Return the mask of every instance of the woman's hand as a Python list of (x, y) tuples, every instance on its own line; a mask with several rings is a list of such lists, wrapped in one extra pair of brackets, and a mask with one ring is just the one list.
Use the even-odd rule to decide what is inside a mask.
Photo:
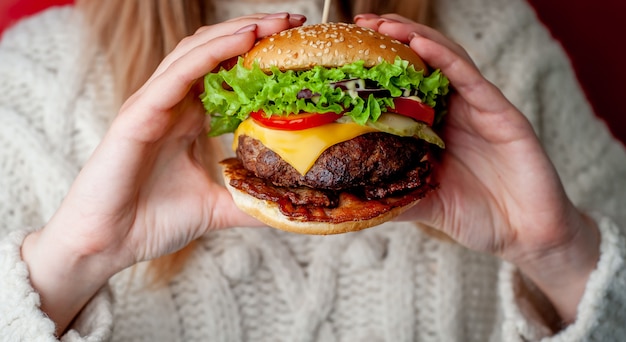
[(598, 258), (599, 240), (596, 226), (575, 208), (566, 195), (559, 178), (527, 119), (510, 103), (496, 87), (485, 79), (462, 48), (433, 29), (417, 24), (397, 15), (362, 15), (355, 18), (357, 25), (369, 27), (407, 43), (431, 66), (440, 69), (450, 80), (453, 89), (442, 133), (446, 146), (436, 168), (436, 176), (441, 188), (421, 201), (405, 218), (417, 220), (442, 231), (460, 243), (472, 249), (492, 253), (514, 263), (544, 291), (565, 321), (571, 321), (575, 318), (577, 306), (590, 272), (594, 269)]
[(260, 224), (236, 209), (227, 190), (212, 180), (208, 173), (208, 157), (212, 152), (205, 133), (205, 114), (198, 96), (202, 77), (217, 67), (221, 62), (244, 53), (252, 47), (256, 39), (304, 23), (304, 16), (280, 13), (271, 15), (262, 14), (239, 18), (220, 24), (199, 29), (195, 34), (184, 39), (164, 60), (144, 86), (126, 101), (103, 140), (76, 179), (62, 205), (44, 229), (27, 237), (22, 250), (24, 259), (28, 263), (33, 284), (41, 295), (43, 309), (58, 325), (57, 331), (62, 331), (85, 303), (112, 275), (130, 265), (176, 251), (208, 231), (232, 226)]

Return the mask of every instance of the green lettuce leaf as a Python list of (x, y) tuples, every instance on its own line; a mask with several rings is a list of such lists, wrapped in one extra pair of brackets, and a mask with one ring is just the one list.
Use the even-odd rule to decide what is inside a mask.
[[(248, 117), (250, 113), (261, 110), (268, 115), (285, 115), (302, 112), (326, 113), (330, 112), (339, 113), (343, 112), (355, 122), (363, 125), (370, 121), (376, 121), (382, 112), (394, 105), (390, 98), (376, 98), (372, 96), (364, 99), (357, 96), (353, 97), (343, 90), (329, 86), (330, 83), (351, 79), (362, 79), (376, 82), (380, 87), (389, 91), (393, 97), (401, 96), (406, 89), (418, 90), (418, 95), (424, 103), (436, 109), (439, 115), (443, 115), (443, 111), (438, 109), (437, 101), (448, 93), (449, 80), (437, 70), (425, 77), (422, 70), (417, 71), (405, 61), (398, 58), (393, 63), (383, 62), (371, 68), (365, 68), (362, 60), (336, 68), (327, 68), (316, 66), (309, 70), (297, 71), (290, 70), (282, 72), (276, 68), (271, 69), (271, 73), (266, 74), (255, 64), (251, 70), (243, 67), (243, 59), (239, 58), (238, 62), (231, 70), (222, 69), (215, 73), (207, 74), (204, 79), (205, 92), (200, 96), (207, 112), (211, 117), (211, 127), (210, 136), (215, 136), (234, 131), (240, 123)], [(302, 89), (307, 89), (320, 96), (317, 101), (298, 99), (297, 95)]]

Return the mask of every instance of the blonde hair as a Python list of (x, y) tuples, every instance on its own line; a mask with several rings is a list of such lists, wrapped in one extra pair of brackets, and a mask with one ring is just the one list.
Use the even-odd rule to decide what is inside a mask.
[(117, 98), (120, 104), (140, 87), (148, 79), (160, 62), (176, 45), (184, 37), (192, 34), (201, 26), (211, 21), (210, 15), (212, 11), (207, 1), (187, 0), (77, 0), (76, 4), (78, 9), (82, 11), (86, 22), (90, 27), (92, 36), (105, 54), (112, 69)]
[[(141, 86), (150, 76), (164, 57), (175, 48), (176, 44), (184, 37), (192, 34), (200, 27), (214, 22), (212, 7), (209, 0), (76, 0), (76, 6), (83, 14), (85, 22), (90, 26), (92, 38), (96, 41), (108, 60), (113, 74), (115, 96), (120, 105)], [(352, 15), (360, 13), (400, 13), (404, 16), (420, 22), (428, 22), (430, 0), (395, 1), (361, 0), (337, 1), (341, 16), (344, 21), (351, 21)], [(182, 268), (195, 248), (196, 243), (192, 243), (183, 249), (177, 252), (152, 261), (148, 271), (148, 275), (153, 285), (163, 285), (173, 278)]]

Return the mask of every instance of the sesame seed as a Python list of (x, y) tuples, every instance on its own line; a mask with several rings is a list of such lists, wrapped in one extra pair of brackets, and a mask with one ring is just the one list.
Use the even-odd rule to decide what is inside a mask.
[(384, 44), (380, 44), (380, 48), (382, 49), (386, 49), (386, 45)]

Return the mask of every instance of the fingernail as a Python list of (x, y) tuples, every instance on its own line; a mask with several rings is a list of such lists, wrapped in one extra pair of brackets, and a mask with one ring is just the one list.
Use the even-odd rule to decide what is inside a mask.
[(353, 20), (355, 23), (360, 20), (364, 19), (364, 16), (360, 14), (358, 15), (356, 15), (353, 19)]
[(263, 17), (262, 19), (286, 19), (290, 17), (289, 13), (285, 12), (281, 12), (277, 13), (273, 13)]
[(421, 36), (416, 32), (411, 32), (408, 36), (408, 38), (409, 42), (413, 40), (415, 38)]
[(378, 26), (382, 25), (384, 23), (399, 23), (399, 21), (393, 19), (387, 18), (382, 18), (378, 20), (376, 24)]
[(364, 14), (359, 14), (355, 16), (354, 16), (353, 20), (355, 23), (360, 20), (366, 19), (370, 19), (379, 18), (379, 15), (374, 14), (370, 13), (362, 13)]
[(255, 24), (252, 24), (245, 26), (241, 28), (234, 32), (234, 34), (239, 34), (254, 31), (257, 29), (257, 25)]
[(306, 16), (299, 14), (292, 14), (288, 17), (291, 19), (302, 22), (306, 21)]

